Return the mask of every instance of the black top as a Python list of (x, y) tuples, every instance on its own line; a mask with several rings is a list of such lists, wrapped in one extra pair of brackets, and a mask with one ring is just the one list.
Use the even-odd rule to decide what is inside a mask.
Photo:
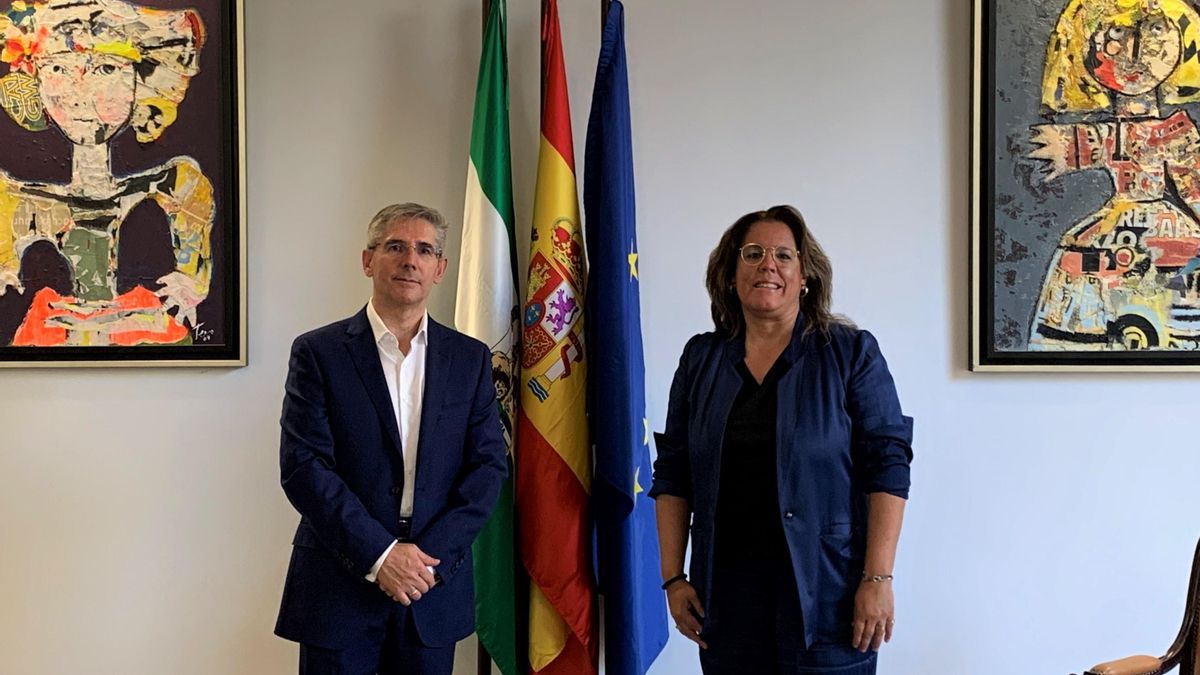
[(776, 433), (778, 382), (791, 365), (782, 357), (776, 361), (760, 385), (742, 361), (736, 365), (743, 382), (727, 419), (722, 449), (718, 498), (714, 526), (713, 595), (709, 609), (713, 617), (711, 637), (719, 642), (772, 647), (802, 645), (802, 620), (790, 554), (783, 529), (778, 495)]
[(771, 560), (787, 551), (781, 520), (777, 484), (776, 421), (778, 380), (787, 369), (787, 363), (781, 358), (772, 367), (761, 384), (756, 381), (744, 362), (738, 362), (737, 369), (743, 382), (727, 420), (722, 449), (718, 499), (714, 527), (715, 555), (718, 569), (724, 555), (732, 555), (742, 562)]

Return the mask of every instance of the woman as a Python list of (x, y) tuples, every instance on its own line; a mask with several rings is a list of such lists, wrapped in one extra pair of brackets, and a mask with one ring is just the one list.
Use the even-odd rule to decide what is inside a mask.
[(204, 26), (194, 10), (171, 11), (145, 8), (117, 0), (52, 0), (46, 4), (16, 1), (0, 17), (1, 60), (10, 70), (0, 81), (0, 104), (12, 120), (31, 132), (55, 128), (72, 143), (72, 182), (56, 184), (22, 181), (0, 170), (0, 301), (7, 292), (22, 293), (22, 322), (16, 330), (0, 325), (0, 342), (19, 346), (171, 344), (189, 342), (198, 326), (197, 307), (208, 296), (212, 272), (211, 231), (215, 215), (213, 187), (195, 160), (182, 156), (137, 174), (116, 176), (111, 169), (110, 143), (119, 133), (131, 128), (140, 143), (152, 143), (173, 123), (191, 78), (199, 72), (198, 55), (204, 40)]
[[(892, 570), (908, 487), (912, 420), (902, 415), (893, 382), (873, 336), (830, 314), (831, 264), (794, 207), (778, 206), (741, 217), (724, 234), (710, 258), (706, 279), (716, 331), (694, 336), (686, 346), (671, 388), (665, 433), (658, 434), (652, 495), (656, 500), (664, 588), (677, 629), (699, 645), (704, 673), (832, 673), (862, 675), (875, 673), (875, 651), (891, 637), (894, 618)], [(682, 573), (691, 520), (691, 578)]]

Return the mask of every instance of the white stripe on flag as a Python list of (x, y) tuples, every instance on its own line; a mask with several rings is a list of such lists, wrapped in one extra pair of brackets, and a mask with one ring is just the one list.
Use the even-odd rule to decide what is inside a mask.
[(455, 321), (457, 329), (486, 343), (492, 351), (510, 352), (514, 337), (510, 314), (517, 303), (516, 290), (513, 285), (509, 235), (507, 227), (499, 213), (483, 192), (474, 163), (470, 162), (468, 170), (463, 232), (462, 252), (459, 267)]

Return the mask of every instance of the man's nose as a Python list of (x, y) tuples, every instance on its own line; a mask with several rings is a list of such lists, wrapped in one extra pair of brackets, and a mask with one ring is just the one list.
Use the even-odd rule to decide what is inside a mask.
[(407, 267), (415, 267), (417, 262), (419, 259), (419, 254), (416, 247), (407, 247), (402, 253), (400, 258), (403, 265)]

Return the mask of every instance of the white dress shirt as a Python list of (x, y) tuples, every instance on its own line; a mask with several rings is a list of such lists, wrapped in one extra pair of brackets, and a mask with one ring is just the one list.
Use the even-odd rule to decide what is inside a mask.
[[(373, 301), (368, 303), (366, 310), (368, 320), (371, 325), (401, 438), (404, 475), (400, 511), (401, 517), (411, 517), (413, 510), (417, 457), (425, 378), (426, 352), (428, 337), (428, 312), (423, 316), (416, 334), (411, 341), (407, 354), (401, 351), (397, 337), (389, 330), (373, 305)], [(366, 577), (368, 581), (374, 582), (379, 569), (396, 542), (392, 543), (377, 560)]]

